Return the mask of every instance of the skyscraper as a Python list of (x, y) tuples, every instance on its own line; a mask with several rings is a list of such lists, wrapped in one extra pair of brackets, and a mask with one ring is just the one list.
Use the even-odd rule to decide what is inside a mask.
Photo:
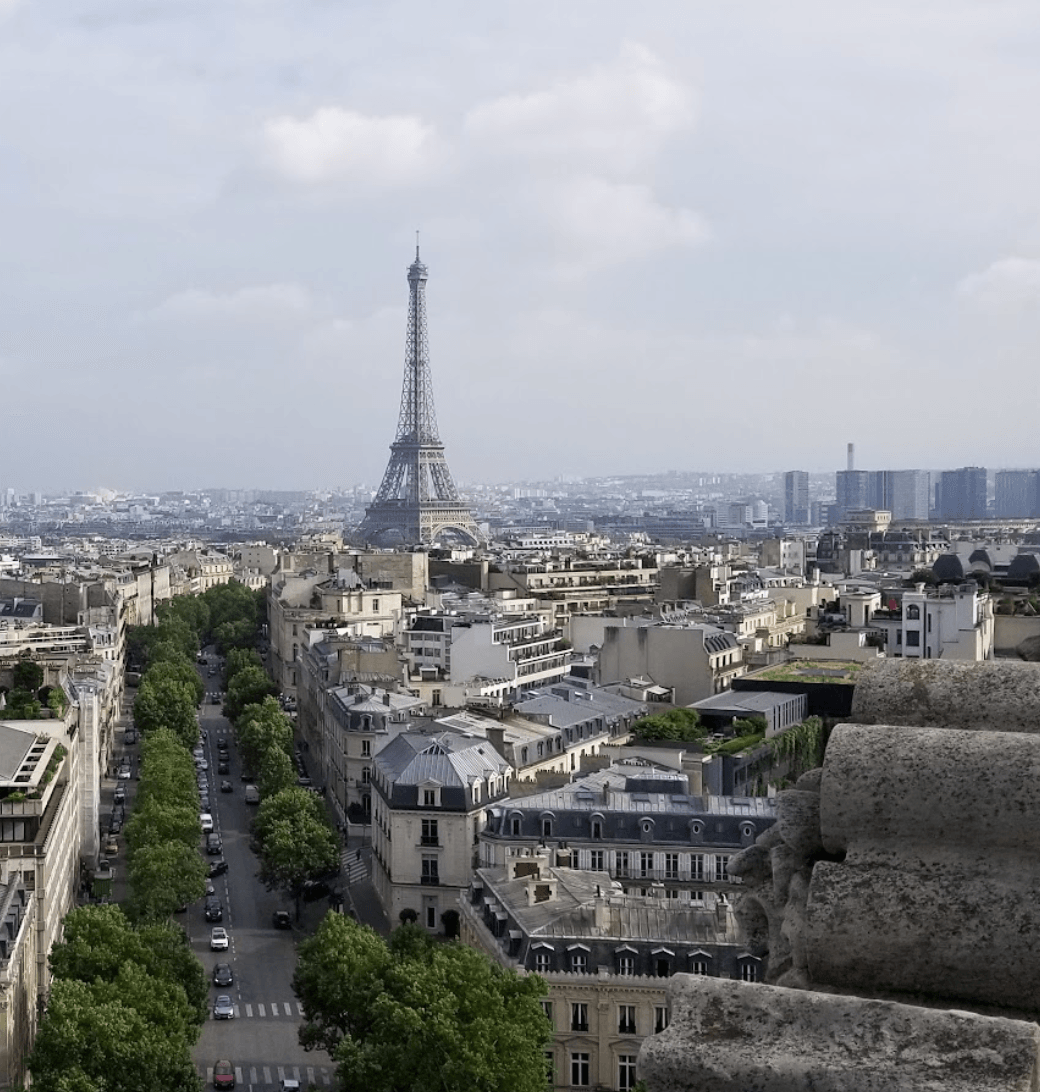
[(1034, 516), (1040, 514), (1037, 507), (1038, 491), (1040, 484), (1040, 474), (1034, 470), (1007, 470), (995, 472), (995, 516), (1007, 518), (1021, 518)]
[(939, 517), (943, 519), (960, 520), (979, 520), (987, 518), (987, 470), (982, 467), (966, 467), (956, 470), (942, 471), (937, 492), (937, 508)]
[(797, 470), (786, 472), (784, 478), (784, 521), (789, 524), (803, 525), (809, 523), (809, 477), (808, 472)]

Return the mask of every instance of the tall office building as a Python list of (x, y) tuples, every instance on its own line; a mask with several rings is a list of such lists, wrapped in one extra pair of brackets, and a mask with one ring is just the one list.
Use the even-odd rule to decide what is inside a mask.
[(844, 519), (849, 511), (874, 507), (872, 472), (857, 470), (847, 470), (836, 472), (836, 507), (839, 519)]
[(809, 477), (808, 472), (797, 470), (786, 472), (784, 478), (784, 521), (789, 524), (804, 525), (809, 523), (810, 510), (809, 501)]
[(930, 507), (930, 472), (919, 470), (887, 470), (874, 472), (871, 507), (890, 511), (894, 521), (907, 520), (928, 520)]
[(1015, 518), (1026, 518), (1040, 514), (1037, 504), (1040, 487), (1040, 474), (1035, 470), (1007, 470), (995, 472), (995, 513), (996, 517)]
[(936, 507), (938, 515), (941, 519), (959, 520), (979, 520), (987, 518), (987, 470), (982, 467), (965, 467), (960, 469), (941, 472), (936, 494)]

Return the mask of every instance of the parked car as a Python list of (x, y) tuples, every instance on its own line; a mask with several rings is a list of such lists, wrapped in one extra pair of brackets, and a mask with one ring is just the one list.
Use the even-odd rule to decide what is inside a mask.
[(234, 1007), (230, 995), (223, 994), (216, 997), (214, 1005), (214, 1020), (227, 1019), (234, 1019)]
[(280, 1081), (279, 1092), (300, 1092), (300, 1083), (298, 1080), (289, 1078), (282, 1078)]
[(213, 878), (228, 872), (228, 863), (226, 859), (220, 858), (210, 862), (208, 872), (209, 877)]
[(208, 834), (214, 831), (214, 822), (211, 814), (207, 812), (203, 812), (200, 816), (200, 823), (203, 833)]
[(273, 916), (273, 924), (275, 928), (282, 929), (287, 929), (291, 927), (291, 917), (288, 911), (284, 910), (275, 910)]
[(210, 949), (215, 951), (222, 950), (228, 950), (229, 946), (229, 938), (226, 929), (220, 926), (214, 926), (211, 931), (210, 944)]
[(203, 792), (200, 796), (199, 807), (207, 810), (211, 806), (208, 792)]
[(258, 789), (255, 785), (250, 784), (246, 786), (244, 795), (246, 804), (253, 805), (258, 805), (260, 802), (260, 793)]
[(212, 896), (216, 894), (215, 886), (209, 878), (205, 882), (205, 892), (206, 896)]
[(113, 813), (110, 819), (109, 826), (109, 833), (112, 835), (116, 835), (121, 832), (122, 824), (122, 819), (118, 814)]
[(132, 776), (132, 769), (129, 764), (120, 767), (117, 773), (117, 778), (120, 780), (129, 780)]
[(105, 843), (102, 851), (110, 858), (117, 856), (119, 851), (117, 842), (114, 837), (109, 837)]
[(205, 772), (208, 771), (209, 767), (208, 762), (204, 757), (200, 759), (196, 759), (196, 766), (197, 770)]
[(219, 963), (214, 967), (213, 978), (214, 985), (227, 987), (233, 985), (233, 973), (230, 963)]
[(217, 1060), (214, 1066), (213, 1086), (217, 1090), (235, 1089), (235, 1068), (229, 1060)]
[(127, 745), (133, 745), (137, 743), (138, 739), (138, 734), (136, 729), (131, 728), (126, 730), (124, 737), (124, 743)]
[(125, 802), (126, 794), (125, 786), (118, 784), (114, 791), (113, 801), (117, 804), (121, 804)]
[(223, 917), (222, 910), (222, 905), (220, 899), (215, 897), (210, 897), (206, 899), (204, 915), (207, 922), (221, 922)]
[(208, 855), (218, 855), (222, 853), (222, 843), (219, 835), (215, 833), (207, 834), (206, 847), (206, 851)]

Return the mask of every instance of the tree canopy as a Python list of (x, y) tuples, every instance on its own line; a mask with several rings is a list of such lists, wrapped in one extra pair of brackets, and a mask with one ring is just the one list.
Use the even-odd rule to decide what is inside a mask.
[(162, 674), (153, 680), (149, 674), (143, 678), (134, 703), (134, 720), (145, 735), (159, 728), (167, 728), (175, 732), (187, 747), (192, 747), (198, 738), (198, 726), (196, 718), (196, 691), (192, 684)]
[(339, 871), (340, 845), (336, 832), (329, 825), (321, 799), (306, 789), (294, 787), (286, 789), (260, 803), (253, 830), (259, 847), (261, 881), (270, 889), (283, 889), (296, 900), (299, 918), (299, 900), (306, 882)]
[(225, 715), (236, 724), (244, 709), (249, 705), (262, 703), (264, 699), (277, 693), (277, 687), (270, 679), (262, 667), (250, 664), (229, 678), (224, 708)]
[(386, 944), (373, 931), (345, 916), (329, 913), (315, 935), (301, 944), (294, 986), (305, 1013), (299, 1039), (306, 1049), (322, 1048), (331, 1052), (343, 1092), (545, 1092), (544, 1050), (553, 1034), (538, 1001), (547, 993), (545, 983), (536, 975), (521, 977), (492, 963), (485, 955), (459, 943), (437, 943), (417, 926), (401, 926)]
[(672, 740), (686, 742), (691, 742), (703, 738), (706, 733), (696, 710), (685, 708), (674, 708), (664, 712), (639, 719), (633, 724), (632, 733), (638, 741)]

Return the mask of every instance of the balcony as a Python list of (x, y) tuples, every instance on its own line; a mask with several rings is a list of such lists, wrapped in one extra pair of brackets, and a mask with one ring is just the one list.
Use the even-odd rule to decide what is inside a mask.
[(435, 875), (422, 875), (420, 881), (422, 886), (431, 885), (439, 885), (439, 876)]
[(424, 847), (440, 847), (440, 844), (438, 835), (422, 835), (420, 838), (420, 845)]
[[(711, 872), (695, 873), (688, 870), (656, 869), (643, 869), (637, 866), (625, 868), (614, 867), (608, 870), (612, 879), (639, 882), (687, 884), (685, 883), (708, 884), (736, 884), (740, 882), (736, 877), (720, 877)], [(739, 852), (735, 847), (733, 853)]]

